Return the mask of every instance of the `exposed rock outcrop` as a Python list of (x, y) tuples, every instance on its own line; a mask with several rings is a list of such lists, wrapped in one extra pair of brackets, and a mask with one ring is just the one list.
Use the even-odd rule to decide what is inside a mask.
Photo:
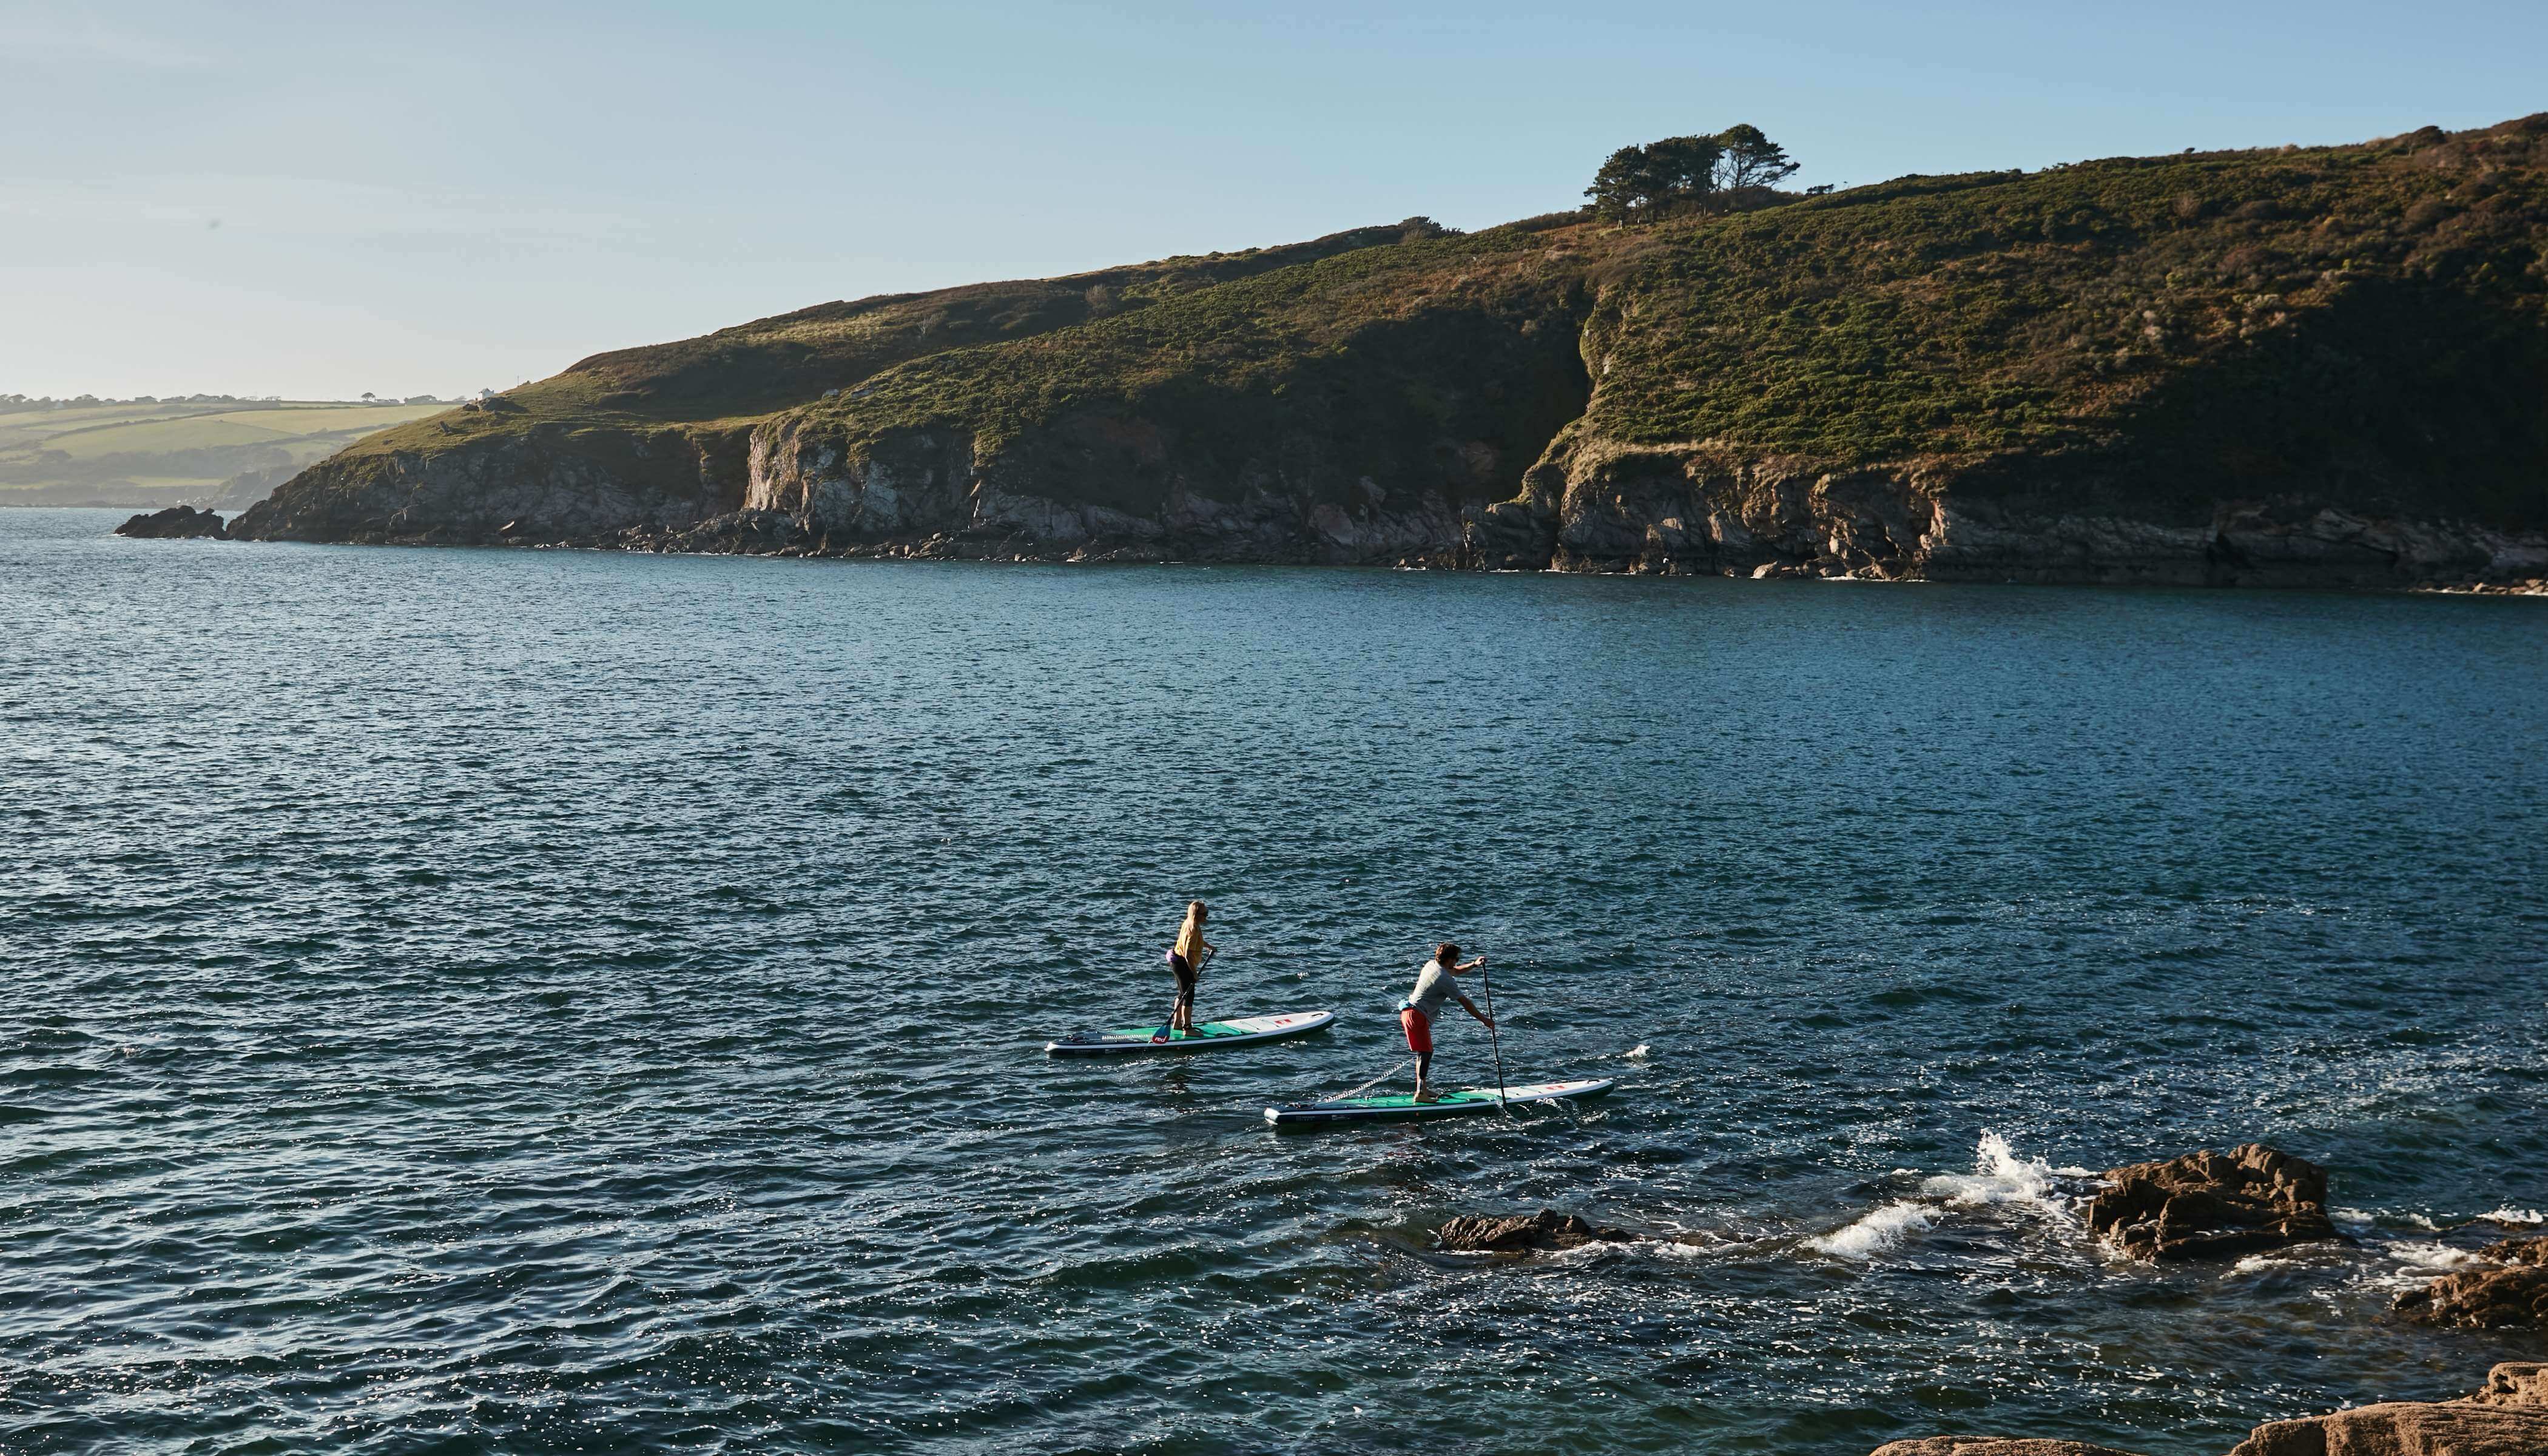
[(2533, 1363), (2509, 1363), (2494, 1366), (2485, 1389), (2474, 1397), (2438, 1403), (2387, 1403), (2260, 1425), (2230, 1456), (2539, 1456), (2548, 1450), (2548, 1367)]
[(1445, 1223), (1435, 1235), (1442, 1250), (1491, 1252), (1558, 1251), (1596, 1242), (1624, 1242), (1634, 1236), (1622, 1230), (1594, 1226), (1579, 1216), (1544, 1209), (1534, 1215), (1513, 1217), (1460, 1216)]
[(2548, 1235), (2500, 1241), (2479, 1252), (2490, 1264), (2455, 1270), (2419, 1289), (2401, 1294), (2394, 1308), (2403, 1318), (2418, 1323), (2476, 1328), (2548, 1327)]
[(157, 511), (134, 515), (116, 528), (115, 534), (138, 538), (168, 539), (189, 538), (228, 539), (223, 517), (212, 510), (200, 510), (180, 504)]
[(1878, 1448), (1871, 1456), (2137, 1456), (2119, 1449), (2090, 1443), (2049, 1439), (1945, 1436), (1892, 1442)]
[[(2501, 1363), (2492, 1369), (2484, 1390), (2471, 1397), (2436, 1403), (2387, 1403), (2258, 1425), (2229, 1456), (2540, 1456), (2548, 1451), (2548, 1364)], [(1949, 1436), (1893, 1442), (1879, 1448), (1871, 1456), (2129, 1456), (2106, 1447), (2072, 1441)]]
[(2206, 1149), (2175, 1158), (2118, 1167), (2103, 1174), (2108, 1186), (2090, 1201), (2084, 1217), (2092, 1232), (2132, 1257), (2158, 1260), (2216, 1257), (2338, 1236), (2325, 1211), (2326, 1175), (2316, 1165), (2255, 1142), (2219, 1154)]

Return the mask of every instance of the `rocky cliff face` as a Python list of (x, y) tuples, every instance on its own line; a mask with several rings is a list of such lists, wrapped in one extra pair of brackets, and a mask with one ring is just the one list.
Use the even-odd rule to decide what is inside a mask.
[(2502, 586), (2548, 580), (2548, 117), (2471, 134), (2422, 133), (2357, 147), (2119, 160), (2033, 174), (1909, 179), (1770, 210), (1623, 230), (1565, 216), (1459, 237), (1415, 222), (1275, 250), (833, 306), (676, 345), (600, 357), (501, 401), (381, 435), (298, 478), (233, 525), (237, 536), (365, 541), (502, 541), (814, 554), (1373, 563), (1636, 573), (2231, 585)]

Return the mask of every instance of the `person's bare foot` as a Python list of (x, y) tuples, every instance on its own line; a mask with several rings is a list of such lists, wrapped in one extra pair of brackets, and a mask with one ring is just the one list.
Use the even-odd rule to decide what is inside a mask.
[(1441, 1100), (1440, 1094), (1420, 1089), (1412, 1097), (1413, 1102), (1419, 1104), (1427, 1104), (1437, 1102)]

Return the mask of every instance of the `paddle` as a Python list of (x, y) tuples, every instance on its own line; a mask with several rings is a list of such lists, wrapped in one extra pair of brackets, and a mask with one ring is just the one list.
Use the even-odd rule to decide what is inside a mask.
[(1500, 1036), (1495, 1021), (1491, 971), (1486, 967), (1483, 956), (1479, 966), (1483, 979), (1483, 988), (1486, 999), (1491, 1042), (1494, 1050), (1498, 1087), (1499, 1108), (1505, 1116), (1510, 1117), (1509, 1106), (1505, 1096), (1505, 1079), (1501, 1060)]

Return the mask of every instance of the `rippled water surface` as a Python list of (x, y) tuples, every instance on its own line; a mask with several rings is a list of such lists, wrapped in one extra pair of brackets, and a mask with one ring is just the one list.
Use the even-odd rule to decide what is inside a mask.
[[(2458, 1394), (2535, 1340), (2401, 1328), (2382, 1316), (2392, 1292), (2489, 1235), (2470, 1217), (2548, 1207), (2547, 602), (1225, 570), (888, 565), (119, 541), (108, 512), (0, 511), (0, 1446), (14, 1452), (1435, 1450), (1860, 1453), (1897, 1435), (1988, 1430), (2094, 1438), (2165, 1456), (2221, 1452), (2257, 1420), (2374, 1399)], [(2067, 1173), (2257, 1137), (2325, 1163), (2359, 1243), (2164, 1272), (2111, 1264), (2083, 1242)], [(1433, 939), (1487, 952), (1513, 1077), (1618, 1076), (1607, 1103), (1524, 1120), (1278, 1135), (1263, 1106), (1384, 1073), (1401, 1054), (1390, 1010)], [(1046, 1037), (1162, 1011), (1161, 950), (1189, 894), (1217, 907), (1206, 1014), (1333, 1008), (1332, 1033), (1253, 1052), (1109, 1066), (1047, 1061)], [(1525, 1269), (1444, 1269), (1413, 1253), (1445, 1215), (1546, 1204), (1651, 1236)], [(1481, 1029), (1455, 1018), (1441, 1059), (1456, 1079), (1493, 1079)]]

